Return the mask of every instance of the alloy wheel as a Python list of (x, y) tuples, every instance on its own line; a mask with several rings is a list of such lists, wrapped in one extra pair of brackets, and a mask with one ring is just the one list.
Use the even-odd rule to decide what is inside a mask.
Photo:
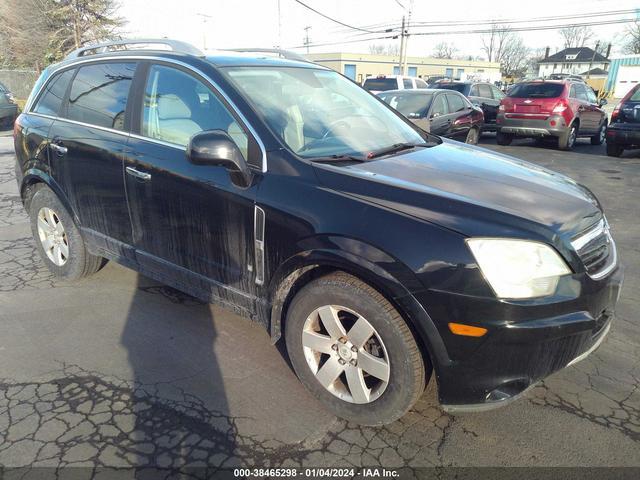
[(573, 147), (574, 144), (576, 139), (576, 130), (575, 126), (573, 126), (570, 131), (569, 134), (569, 136), (567, 144), (569, 148)]
[(604, 123), (601, 127), (599, 134), (599, 139), (600, 143), (604, 142), (606, 134), (606, 126)]
[(334, 305), (327, 305), (316, 309), (306, 319), (302, 334), (302, 342), (305, 358), (309, 367), (318, 381), (324, 388), (337, 397), (350, 403), (363, 404), (372, 402), (381, 396), (388, 384), (390, 375), (389, 357), (381, 337), (369, 321), (354, 311), (345, 307)]
[(40, 242), (48, 258), (57, 266), (61, 266), (65, 264), (69, 256), (69, 247), (67, 235), (61, 222), (58, 214), (53, 210), (47, 207), (43, 207), (38, 211), (37, 228)]

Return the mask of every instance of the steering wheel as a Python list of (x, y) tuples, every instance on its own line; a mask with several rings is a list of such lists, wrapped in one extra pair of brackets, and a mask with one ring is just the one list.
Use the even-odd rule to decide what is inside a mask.
[(337, 127), (342, 124), (346, 126), (348, 128), (350, 128), (350, 125), (343, 119), (339, 119), (332, 122), (326, 127), (325, 132), (321, 135), (321, 140), (325, 140), (333, 131)]

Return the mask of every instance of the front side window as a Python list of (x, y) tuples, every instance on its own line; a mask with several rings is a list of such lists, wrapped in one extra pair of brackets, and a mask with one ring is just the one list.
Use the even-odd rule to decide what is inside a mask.
[(230, 112), (209, 87), (193, 76), (176, 68), (160, 65), (153, 65), (150, 69), (146, 82), (141, 130), (142, 135), (181, 146), (186, 146), (191, 136), (204, 130), (224, 130), (239, 148), (245, 159), (248, 159), (248, 137)]
[(492, 93), (489, 85), (485, 84), (481, 84), (480, 83), (479, 88), (480, 97), (488, 98), (492, 98)]
[(431, 113), (431, 117), (434, 117), (448, 114), (449, 112), (447, 103), (444, 95), (441, 94), (436, 96), (434, 100), (433, 107)]
[(55, 116), (58, 115), (61, 105), (69, 83), (75, 70), (71, 69), (55, 75), (53, 77), (48, 83), (44, 91), (38, 100), (33, 110), (36, 113)]
[(464, 110), (467, 106), (464, 100), (460, 95), (452, 94), (448, 94), (446, 95), (449, 106), (451, 112), (456, 112)]
[(411, 79), (409, 79), (405, 78), (404, 80), (403, 78), (403, 83), (404, 89), (412, 89), (413, 87)]
[(423, 80), (419, 79), (415, 79), (417, 89), (427, 89), (428, 87), (428, 85)]
[(432, 95), (431, 93), (412, 92), (410, 93), (390, 93), (380, 94), (380, 96), (385, 102), (408, 118), (420, 118), (425, 115), (431, 103)]
[(65, 118), (97, 126), (110, 128), (118, 130), (124, 130), (125, 112), (130, 88), (136, 68), (136, 63), (104, 63), (80, 67), (72, 83)]
[(417, 131), (377, 99), (334, 71), (312, 68), (265, 66), (248, 67), (227, 67), (222, 70), (239, 91), (249, 102), (276, 136), (299, 156), (309, 158), (332, 155), (361, 155), (399, 143), (423, 144), (425, 140)]

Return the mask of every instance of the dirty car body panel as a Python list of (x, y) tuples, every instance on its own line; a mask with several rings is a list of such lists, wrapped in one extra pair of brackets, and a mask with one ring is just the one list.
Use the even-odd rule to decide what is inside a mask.
[[(39, 182), (50, 186), (76, 219), (92, 251), (201, 298), (233, 307), (235, 311), (262, 324), (277, 342), (286, 327), (282, 322), (291, 296), (314, 271), (344, 270), (374, 286), (398, 309), (417, 339), (425, 359), (432, 365), (438, 382), (440, 402), (452, 410), (500, 405), (515, 397), (542, 378), (562, 368), (598, 344), (609, 329), (623, 276), (608, 230), (592, 242), (603, 240), (607, 274), (599, 277), (590, 272), (575, 242), (606, 221), (601, 207), (589, 190), (564, 176), (514, 158), (424, 134), (429, 145), (352, 163), (314, 162), (292, 151), (262, 116), (261, 109), (233, 81), (227, 71), (240, 68), (323, 69), (317, 65), (283, 59), (224, 56), (204, 58), (170, 52), (131, 53), (123, 51), (67, 61), (47, 71), (16, 125), (17, 176), (25, 202)], [(164, 110), (147, 98), (163, 85), (153, 83), (152, 67), (159, 65), (179, 70), (203, 84), (189, 109), (208, 108), (218, 101), (247, 143), (245, 152), (251, 175), (246, 185), (221, 167), (189, 163), (181, 140), (169, 141), (154, 138), (147, 125), (149, 110), (158, 107), (158, 119), (174, 121), (187, 136), (190, 124), (180, 116), (187, 106), (176, 103)], [(497, 298), (466, 242), (475, 237), (507, 238), (537, 241), (554, 249), (571, 271), (561, 277), (552, 295), (523, 300)], [(119, 122), (106, 127), (64, 117), (69, 87), (57, 112), (38, 113), (38, 103), (49, 79), (64, 71), (107, 62), (134, 63)], [(477, 338), (452, 334), (448, 326), (451, 321), (485, 328), (488, 334)], [(50, 147), (57, 141), (66, 151)]]

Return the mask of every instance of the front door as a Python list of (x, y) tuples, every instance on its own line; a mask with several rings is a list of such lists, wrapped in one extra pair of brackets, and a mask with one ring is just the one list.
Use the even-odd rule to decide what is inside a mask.
[(435, 94), (428, 116), (430, 125), (429, 131), (435, 135), (444, 136), (448, 136), (451, 128), (451, 116), (449, 113), (449, 109), (444, 93)]
[(253, 184), (247, 187), (235, 183), (226, 169), (216, 166), (191, 164), (186, 155), (186, 147), (191, 136), (199, 131), (220, 129), (228, 132), (247, 160), (250, 140), (246, 130), (214, 90), (205, 80), (181, 68), (163, 64), (150, 64), (144, 79), (144, 94), (134, 118), (134, 129), (125, 158), (125, 183), (130, 206), (137, 260), (144, 268), (160, 276), (169, 275), (172, 283), (185, 284), (191, 291), (198, 290), (218, 301), (227, 301), (252, 311), (255, 290), (253, 229), (256, 186), (259, 176), (255, 174)]
[[(86, 235), (91, 236), (90, 244), (123, 254), (121, 247), (132, 242), (131, 226), (124, 187), (122, 157), (128, 136), (128, 126), (125, 120), (125, 114), (130, 91), (137, 64), (133, 62), (119, 62), (93, 63), (80, 67), (75, 74), (58, 116), (50, 130), (49, 156), (52, 176), (62, 188), (79, 217), (80, 223)], [(72, 72), (61, 74), (71, 76)]]

